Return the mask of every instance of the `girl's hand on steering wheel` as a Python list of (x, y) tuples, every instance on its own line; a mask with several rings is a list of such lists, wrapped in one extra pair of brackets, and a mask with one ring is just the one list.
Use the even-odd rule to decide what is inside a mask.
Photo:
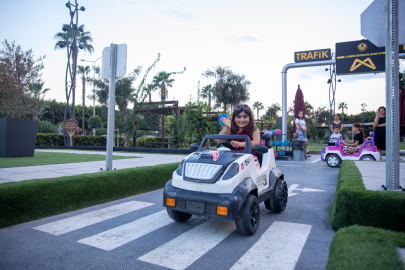
[(233, 147), (237, 148), (246, 147), (246, 143), (245, 142), (231, 141), (231, 143), (230, 143)]
[(222, 117), (221, 116), (221, 120), (224, 124), (226, 126), (230, 129), (231, 127), (231, 121), (229, 119)]

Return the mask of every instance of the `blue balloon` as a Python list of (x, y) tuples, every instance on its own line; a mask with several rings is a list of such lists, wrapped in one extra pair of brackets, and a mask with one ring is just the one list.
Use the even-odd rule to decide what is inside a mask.
[(288, 140), (285, 140), (283, 143), (284, 146), (289, 146), (289, 144), (290, 144)]
[(228, 119), (227, 115), (225, 114), (221, 114), (218, 119), (218, 121), (221, 125), (225, 125), (224, 124), (221, 120), (222, 116), (223, 117), (226, 119)]

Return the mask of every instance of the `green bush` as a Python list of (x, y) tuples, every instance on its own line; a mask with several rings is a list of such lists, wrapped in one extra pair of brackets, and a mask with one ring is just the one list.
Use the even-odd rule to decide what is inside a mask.
[(397, 247), (405, 247), (405, 234), (401, 232), (395, 232), (387, 230), (360, 226), (356, 225), (340, 229), (335, 235), (332, 241), (329, 251), (329, 256), (326, 270), (339, 270), (343, 269), (347, 270), (392, 269), (404, 270), (403, 263), (397, 250)]
[(58, 126), (55, 126), (51, 123), (47, 121), (39, 121), (38, 129), (38, 133), (58, 133)]
[(336, 192), (333, 204), (330, 210), (330, 218), (333, 230), (337, 230), (341, 228), (357, 224), (392, 230), (405, 232), (405, 194), (401, 192), (381, 191), (374, 191), (366, 190), (363, 183), (361, 174), (357, 167), (353, 161), (343, 161), (339, 175)]
[(100, 135), (99, 136), (103, 135), (107, 135), (107, 129), (102, 127), (97, 128), (95, 129), (96, 131), (96, 135)]
[(51, 134), (37, 133), (36, 144), (36, 146), (64, 146), (63, 137), (63, 135), (57, 134)]
[(179, 163), (173, 163), (154, 166), (134, 168), (80, 175), (6, 183), (0, 185), (0, 228), (75, 210), (115, 200), (158, 189), (163, 188), (166, 182), (171, 179), (172, 173), (177, 167)]
[[(94, 136), (90, 135), (86, 136), (74, 135), (73, 138), (74, 146), (106, 146), (107, 136)], [(37, 133), (36, 146), (64, 146), (63, 135), (57, 134), (49, 134)], [(119, 139), (119, 146), (124, 147), (125, 142), (124, 138), (120, 136)], [(115, 135), (114, 140), (115, 144), (117, 142), (117, 138)]]
[(97, 116), (92, 116), (88, 121), (88, 128), (90, 129), (102, 127), (102, 118), (100, 116), (96, 115)]
[(139, 137), (141, 138), (137, 138), (137, 147), (149, 148), (153, 148), (156, 146), (151, 142), (156, 142), (156, 138), (154, 137)]

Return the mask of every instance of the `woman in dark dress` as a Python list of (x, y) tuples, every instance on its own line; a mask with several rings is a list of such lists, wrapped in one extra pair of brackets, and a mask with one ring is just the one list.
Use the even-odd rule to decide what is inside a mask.
[(386, 110), (384, 106), (382, 106), (378, 108), (377, 112), (373, 126), (374, 126), (375, 138), (374, 136), (375, 144), (380, 155), (380, 159), (382, 160), (382, 150), (386, 150)]
[(339, 114), (335, 114), (334, 118), (334, 122), (331, 123), (331, 131), (333, 132), (336, 127), (340, 128), (339, 129), (339, 133), (341, 133), (343, 129), (343, 124), (340, 120)]

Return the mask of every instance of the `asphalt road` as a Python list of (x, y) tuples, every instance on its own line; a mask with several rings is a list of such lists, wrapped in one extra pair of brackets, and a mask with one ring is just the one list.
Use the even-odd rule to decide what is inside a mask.
[(320, 156), (315, 156), (304, 162), (278, 161), (277, 165), (284, 173), (289, 189), (289, 200), (286, 210), (282, 213), (276, 214), (269, 211), (261, 203), (261, 218), (259, 230), (254, 236), (245, 236), (238, 233), (233, 221), (212, 220), (193, 216), (189, 221), (182, 223), (173, 222), (167, 215), (162, 205), (162, 190), (155, 191), (84, 209), (14, 226), (0, 230), (0, 269), (195, 269), (324, 269), (326, 265), (330, 246), (334, 233), (330, 225), (328, 213), (334, 197), (339, 169), (329, 168), (324, 162), (318, 161)]

